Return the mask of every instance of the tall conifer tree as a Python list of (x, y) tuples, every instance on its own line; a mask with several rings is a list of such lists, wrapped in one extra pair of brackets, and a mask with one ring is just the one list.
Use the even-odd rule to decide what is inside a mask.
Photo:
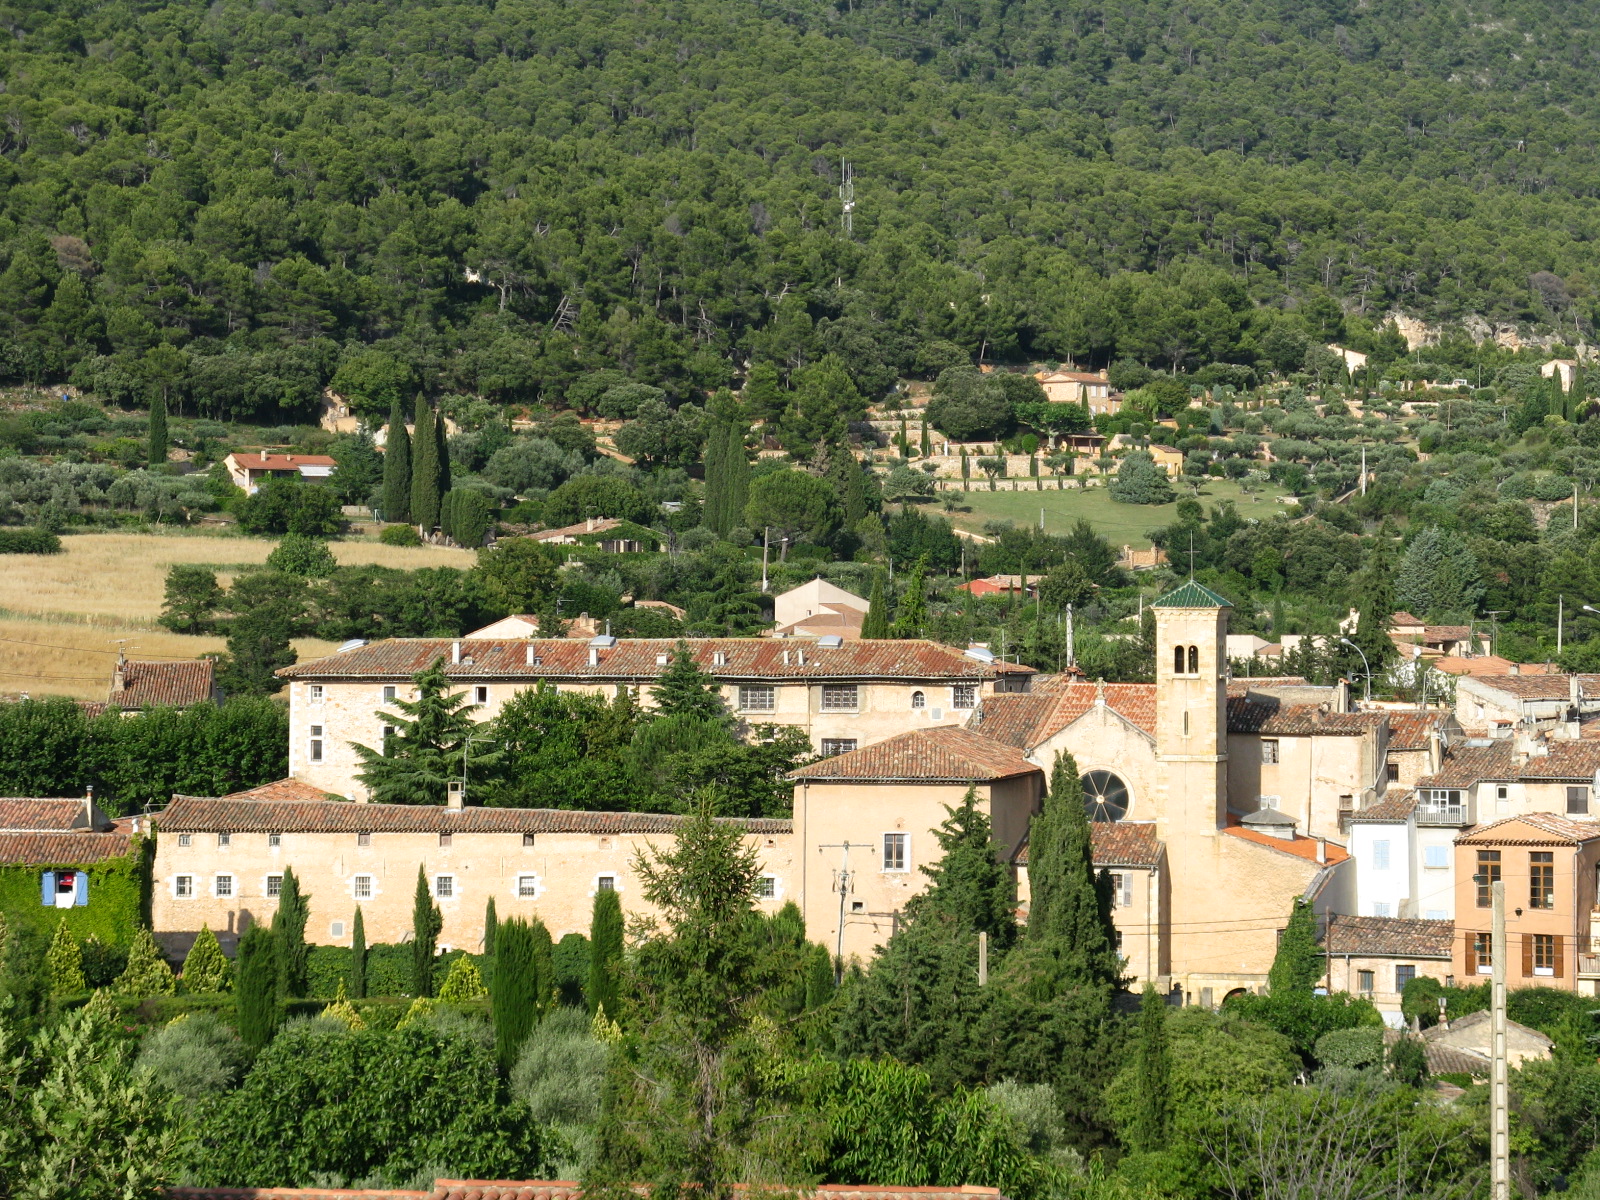
[(490, 985), (491, 1013), (497, 1052), (503, 1069), (509, 1073), (523, 1044), (539, 1022), (554, 990), (550, 935), (544, 924), (536, 919), (531, 924), (519, 918), (510, 918), (497, 929), (495, 967)]
[(410, 518), (411, 466), (411, 440), (406, 428), (403, 404), (397, 396), (391, 407), (384, 451), (383, 493), (384, 517), (387, 522), (406, 523)]
[(1123, 1135), (1130, 1149), (1137, 1152), (1153, 1152), (1167, 1149), (1170, 1118), (1171, 1071), (1166, 1032), (1166, 1000), (1147, 982), (1142, 995), (1135, 1055), (1137, 1090), (1137, 1104), (1131, 1126)]
[(495, 952), (495, 946), (498, 929), (498, 922), (495, 898), (491, 896), (487, 901), (486, 905), (483, 941), (483, 955), (488, 956), (493, 956)]
[(411, 521), (420, 527), (425, 535), (432, 532), (439, 523), (441, 496), (439, 488), (439, 473), (437, 440), (433, 425), (433, 414), (424, 397), (418, 394), (415, 408), (415, 429), (413, 444), (410, 511)]
[(420, 863), (414, 897), (412, 953), (412, 982), (414, 996), (429, 997), (433, 995), (433, 975), (438, 936), (442, 928), (442, 916), (439, 909), (433, 902), (427, 878), (423, 867)]
[(235, 1023), (244, 1046), (258, 1051), (266, 1046), (276, 1031), (281, 1018), (278, 972), (279, 956), (274, 937), (266, 927), (253, 924), (244, 934), (238, 945), (236, 965)]
[(167, 462), (169, 448), (169, 438), (167, 416), (167, 403), (164, 395), (157, 395), (151, 403), (148, 433), (148, 460), (151, 468)]
[(1061, 753), (1056, 758), (1043, 808), (1032, 820), (1029, 839), (1029, 881), (1031, 896), (1027, 933), (1028, 940), (1049, 951), (1055, 960), (1061, 987), (1114, 983), (1118, 974), (1118, 961), (1101, 886), (1094, 873), (1091, 833), (1077, 764), (1071, 754)]
[(1268, 975), (1269, 992), (1274, 996), (1308, 996), (1324, 974), (1326, 957), (1317, 940), (1317, 922), (1312, 904), (1301, 897), (1296, 897), (1287, 925), (1280, 939), (1276, 955)]
[(367, 981), (367, 951), (362, 908), (358, 905), (355, 910), (352, 929), (352, 950), (347, 982), (347, 995), (352, 999), (362, 999), (366, 997)]
[(307, 990), (307, 970), (308, 950), (305, 939), (305, 930), (308, 917), (307, 898), (302, 896), (296, 875), (291, 867), (284, 869), (278, 907), (271, 924), (274, 940), (281, 958), (279, 966), (279, 982), (284, 999), (304, 997)]
[(874, 577), (869, 597), (868, 609), (864, 619), (861, 634), (862, 639), (881, 639), (890, 637), (890, 621), (882, 573), (877, 573)]
[(445, 415), (442, 411), (434, 414), (436, 488), (441, 499), (450, 492), (453, 486), (448, 444), (448, 425)]
[(603, 1011), (609, 1019), (616, 1020), (618, 1015), (619, 978), (622, 966), (624, 924), (619, 894), (612, 890), (601, 890), (596, 893), (593, 907), (587, 1001), (591, 1014)]

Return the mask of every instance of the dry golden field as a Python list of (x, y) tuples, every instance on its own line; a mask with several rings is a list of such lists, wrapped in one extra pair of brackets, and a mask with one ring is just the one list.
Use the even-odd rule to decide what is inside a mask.
[[(224, 583), (243, 567), (263, 563), (275, 544), (272, 540), (219, 535), (99, 533), (63, 537), (64, 554), (52, 556), (7, 556), (0, 560), (0, 693), (56, 694), (81, 699), (105, 699), (119, 639), (130, 657), (150, 659), (192, 658), (224, 648), (223, 638), (172, 634), (154, 622), (162, 608), (166, 569), (177, 562), (213, 566)], [(429, 547), (390, 547), (374, 541), (333, 542), (336, 559), (347, 565), (381, 565), (412, 569), (427, 566), (469, 567), (476, 557), (469, 551)], [(328, 653), (334, 645), (314, 639), (300, 639), (295, 644), (302, 659)]]

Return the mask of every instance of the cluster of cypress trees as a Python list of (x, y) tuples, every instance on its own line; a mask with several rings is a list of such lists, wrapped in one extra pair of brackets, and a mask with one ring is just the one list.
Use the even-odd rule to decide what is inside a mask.
[(749, 498), (749, 464), (746, 456), (745, 438), (749, 428), (748, 420), (737, 400), (730, 393), (720, 392), (710, 402), (704, 455), (705, 471), (705, 495), (702, 519), (704, 525), (724, 539), (742, 522), (745, 508)]
[(239, 941), (236, 963), (236, 1020), (241, 1039), (251, 1049), (260, 1049), (270, 1041), (282, 1019), (285, 1001), (306, 995), (308, 950), (305, 940), (305, 928), (308, 915), (308, 898), (302, 894), (293, 868), (286, 868), (282, 880), (278, 908), (269, 927), (254, 923)]
[(407, 522), (417, 525), (426, 534), (440, 527), (444, 503), (451, 490), (451, 483), (446, 424), (442, 414), (436, 414), (423, 395), (417, 394), (414, 412), (415, 433), (407, 433), (402, 405), (397, 401), (391, 406), (385, 449), (382, 493), (385, 519), (393, 523)]

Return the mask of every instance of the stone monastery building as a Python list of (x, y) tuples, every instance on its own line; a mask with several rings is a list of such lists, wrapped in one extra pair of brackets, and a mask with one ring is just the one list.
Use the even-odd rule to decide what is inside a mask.
[[(1225, 648), (1230, 603), (1191, 580), (1156, 602), (1157, 672), (1154, 684), (1109, 684), (1037, 676), (1033, 669), (931, 642), (785, 638), (692, 640), (689, 649), (742, 721), (800, 725), (824, 757), (795, 771), (794, 819), (740, 822), (762, 862), (761, 903), (798, 903), (812, 939), (863, 960), (887, 939), (938, 852), (933, 830), (974, 786), (1027, 906), (1027, 828), (1058, 752), (1076, 757), (1092, 807), (1096, 864), (1113, 873), (1120, 944), (1131, 976), (1204, 1004), (1262, 985), (1295, 897), (1308, 897), (1320, 912), (1351, 912), (1356, 884), (1344, 832), (1353, 813), (1385, 797), (1390, 714), (1350, 711), (1345, 688), (1309, 688), (1300, 680), (1231, 680)], [(365, 804), (350, 743), (381, 745), (385, 703), (410, 695), (411, 676), (437, 660), (486, 720), (517, 691), (539, 683), (607, 696), (629, 688), (646, 704), (674, 643), (601, 637), (589, 641), (530, 639), (390, 640), (289, 667), (292, 779), (224, 799), (179, 797), (159, 816), (153, 923), (171, 951), (181, 951), (205, 922), (228, 942), (252, 922), (271, 919), (284, 867), (292, 865), (310, 899), (309, 939), (347, 945), (357, 904), (371, 942), (405, 937), (419, 866), (444, 914), (443, 945), (478, 950), (490, 896), (500, 916), (539, 915), (556, 935), (587, 931), (594, 894), (613, 888), (631, 913), (642, 911), (634, 855), (674, 835), (677, 819), (659, 815)]]

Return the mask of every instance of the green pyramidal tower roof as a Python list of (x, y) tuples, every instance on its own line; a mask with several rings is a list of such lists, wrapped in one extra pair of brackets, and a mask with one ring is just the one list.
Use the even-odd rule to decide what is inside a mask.
[(1231, 602), (1211, 590), (1191, 579), (1185, 582), (1173, 591), (1155, 601), (1153, 606), (1161, 608), (1233, 608)]

